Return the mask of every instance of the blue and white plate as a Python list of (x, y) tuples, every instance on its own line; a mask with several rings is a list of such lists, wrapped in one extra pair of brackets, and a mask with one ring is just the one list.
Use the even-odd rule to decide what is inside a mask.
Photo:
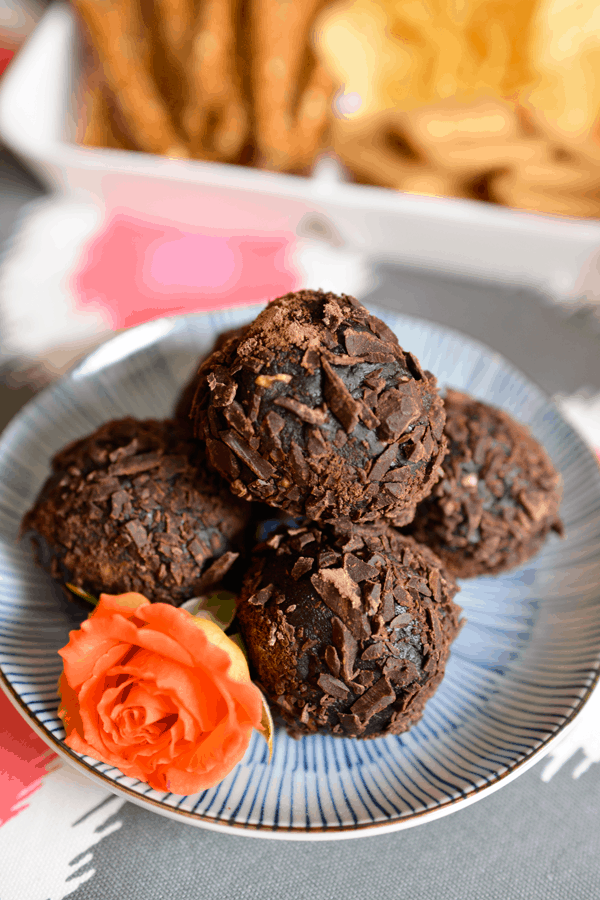
[(182, 821), (232, 833), (281, 838), (322, 839), (352, 837), (405, 828), (442, 816), (492, 792), (529, 767), (574, 720), (597, 681), (600, 664), (600, 470), (593, 456), (540, 390), (497, 354), (455, 332), (383, 310), (374, 310), (394, 329), (403, 347), (412, 351), (441, 381), (503, 408), (531, 428), (563, 475), (565, 539), (549, 538), (541, 553), (523, 568), (504, 577), (488, 577), (464, 582), (458, 599), (468, 620), (453, 647), (444, 682), (427, 706), (423, 720), (407, 734), (367, 741), (315, 736), (294, 741), (282, 730), (276, 733), (273, 760), (268, 765), (265, 741), (256, 733), (244, 759), (220, 786), (187, 798), (159, 793), (105, 764), (75, 754), (62, 744), (64, 732), (57, 715), (56, 683), (62, 666), (57, 652), (83, 617), (34, 563), (30, 548), (16, 543), (21, 517), (33, 502), (48, 473), (51, 458), (63, 445), (88, 433), (107, 420), (131, 414), (140, 417), (167, 417), (179, 390), (219, 333), (253, 319), (257, 307), (206, 315), (159, 320), (121, 334), (99, 348), (67, 376), (30, 402), (5, 432), (0, 443), (0, 683), (33, 727), (58, 753), (99, 783), (139, 804)]

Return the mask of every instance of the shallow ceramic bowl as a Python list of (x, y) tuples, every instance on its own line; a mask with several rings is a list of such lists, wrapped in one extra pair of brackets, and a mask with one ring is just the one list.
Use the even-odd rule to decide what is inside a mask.
[(47, 476), (52, 455), (67, 443), (88, 433), (107, 420), (123, 416), (166, 417), (197, 362), (223, 330), (251, 321), (258, 309), (254, 307), (207, 315), (159, 320), (121, 334), (99, 348), (68, 375), (31, 401), (4, 432), (0, 445), (0, 683), (34, 729), (61, 755), (91, 778), (136, 803), (180, 820), (221, 831), (255, 836), (308, 839), (356, 837), (409, 827), (448, 814), (501, 787), (536, 761), (576, 718), (598, 678), (600, 663), (600, 473), (594, 457), (540, 390), (497, 354), (457, 333), (383, 310), (375, 310), (398, 335), (401, 346), (413, 352), (442, 384), (461, 389), (504, 409), (528, 426), (546, 448), (564, 480), (565, 539), (549, 538), (541, 553), (523, 568), (508, 575), (464, 581), (458, 600), (468, 620), (453, 647), (443, 684), (427, 705), (423, 720), (407, 734), (364, 742), (316, 735), (296, 741), (277, 730), (272, 764), (268, 765), (265, 741), (255, 733), (245, 758), (219, 786), (188, 798), (157, 792), (105, 764), (76, 754), (63, 745), (64, 730), (57, 716), (56, 684), (62, 666), (57, 651), (84, 616), (34, 563), (30, 547), (17, 543), (19, 524)]

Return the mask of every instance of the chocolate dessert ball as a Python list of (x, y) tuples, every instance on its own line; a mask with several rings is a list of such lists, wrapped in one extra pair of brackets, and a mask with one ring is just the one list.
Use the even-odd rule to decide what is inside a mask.
[(419, 505), (415, 519), (408, 529), (415, 538), (431, 547), (455, 576), (466, 578), (484, 574), (494, 574), (517, 567), (536, 554), (550, 531), (562, 534), (562, 525), (558, 515), (561, 493), (561, 480), (544, 450), (524, 426), (517, 423), (506, 413), (456, 391), (449, 390), (445, 399), (446, 417), (445, 431), (450, 449), (443, 463), (443, 476), (429, 497)]
[(348, 737), (368, 738), (405, 732), (422, 716), (425, 704), (442, 680), (451, 645), (458, 632), (460, 608), (452, 601), (458, 589), (432, 552), (390, 528), (370, 525), (355, 526), (347, 519), (322, 529), (314, 525), (277, 532), (257, 549), (243, 585), (237, 615), (253, 670), (275, 711), (282, 717), (294, 737), (320, 731)]
[[(173, 418), (180, 422), (189, 429), (191, 425), (190, 420), (192, 404), (197, 388), (197, 366), (190, 380), (185, 384), (177, 398), (173, 414)], [(241, 337), (248, 326), (241, 326), (241, 327), (227, 330), (218, 336), (213, 347), (211, 352), (221, 350), (230, 339)]]
[(173, 422), (127, 418), (105, 424), (94, 433), (66, 447), (54, 457), (51, 474), (36, 503), (23, 519), (22, 532), (31, 531), (40, 562), (62, 584), (70, 582), (96, 596), (101, 592), (116, 594), (132, 591), (144, 594), (148, 599), (177, 605), (218, 583), (235, 560), (249, 514), (249, 505), (232, 496), (226, 484), (210, 473), (202, 476), (202, 448)]
[(400, 526), (412, 520), (416, 502), (427, 495), (437, 479), (446, 444), (443, 435), (444, 413), (433, 375), (423, 371), (413, 354), (403, 351), (391, 330), (352, 297), (302, 290), (273, 301), (242, 334), (212, 354), (200, 367), (192, 415), (196, 437), (205, 439), (209, 463), (228, 480), (237, 496), (260, 501), (314, 521), (348, 515), (354, 521), (371, 521), (385, 516)]

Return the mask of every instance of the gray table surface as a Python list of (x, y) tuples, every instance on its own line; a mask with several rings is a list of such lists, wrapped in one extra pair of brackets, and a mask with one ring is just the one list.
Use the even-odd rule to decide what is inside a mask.
[[(122, 826), (95, 844), (93, 860), (83, 865), (95, 868), (95, 874), (68, 896), (76, 900), (110, 900), (121, 896), (131, 900), (221, 900), (224, 896), (241, 900), (315, 900), (369, 898), (384, 900), (594, 900), (600, 899), (600, 766), (594, 764), (578, 780), (571, 777), (579, 759), (575, 756), (547, 782), (542, 781), (543, 761), (494, 794), (443, 819), (390, 835), (370, 836), (359, 840), (313, 843), (270, 841), (218, 834), (174, 822), (127, 803), (114, 814)], [(547, 299), (516, 288), (461, 282), (381, 264), (376, 268), (377, 284), (367, 299), (452, 326), (494, 346), (549, 392), (571, 393), (583, 386), (600, 391), (600, 342), (587, 310), (570, 319)], [(6, 152), (0, 151), (0, 244), (9, 241), (25, 203), (39, 194), (39, 184)], [(29, 388), (16, 391), (0, 384), (0, 430), (30, 395)]]

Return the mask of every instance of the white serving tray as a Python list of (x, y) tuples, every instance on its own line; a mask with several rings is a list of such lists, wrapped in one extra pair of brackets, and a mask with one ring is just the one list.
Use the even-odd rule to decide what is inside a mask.
[(75, 93), (79, 69), (76, 24), (71, 10), (65, 4), (54, 4), (46, 13), (7, 73), (0, 88), (0, 136), (54, 190), (77, 202), (90, 202), (106, 211), (117, 207), (139, 217), (239, 233), (274, 235), (281, 232), (319, 240), (342, 252), (345, 258), (388, 259), (403, 265), (534, 288), (560, 302), (600, 298), (600, 222), (538, 215), (472, 201), (411, 195), (380, 188), (343, 183), (334, 165), (318, 165), (316, 177), (306, 178), (275, 174), (232, 165), (167, 159), (143, 153), (85, 148), (73, 143), (76, 112)]

